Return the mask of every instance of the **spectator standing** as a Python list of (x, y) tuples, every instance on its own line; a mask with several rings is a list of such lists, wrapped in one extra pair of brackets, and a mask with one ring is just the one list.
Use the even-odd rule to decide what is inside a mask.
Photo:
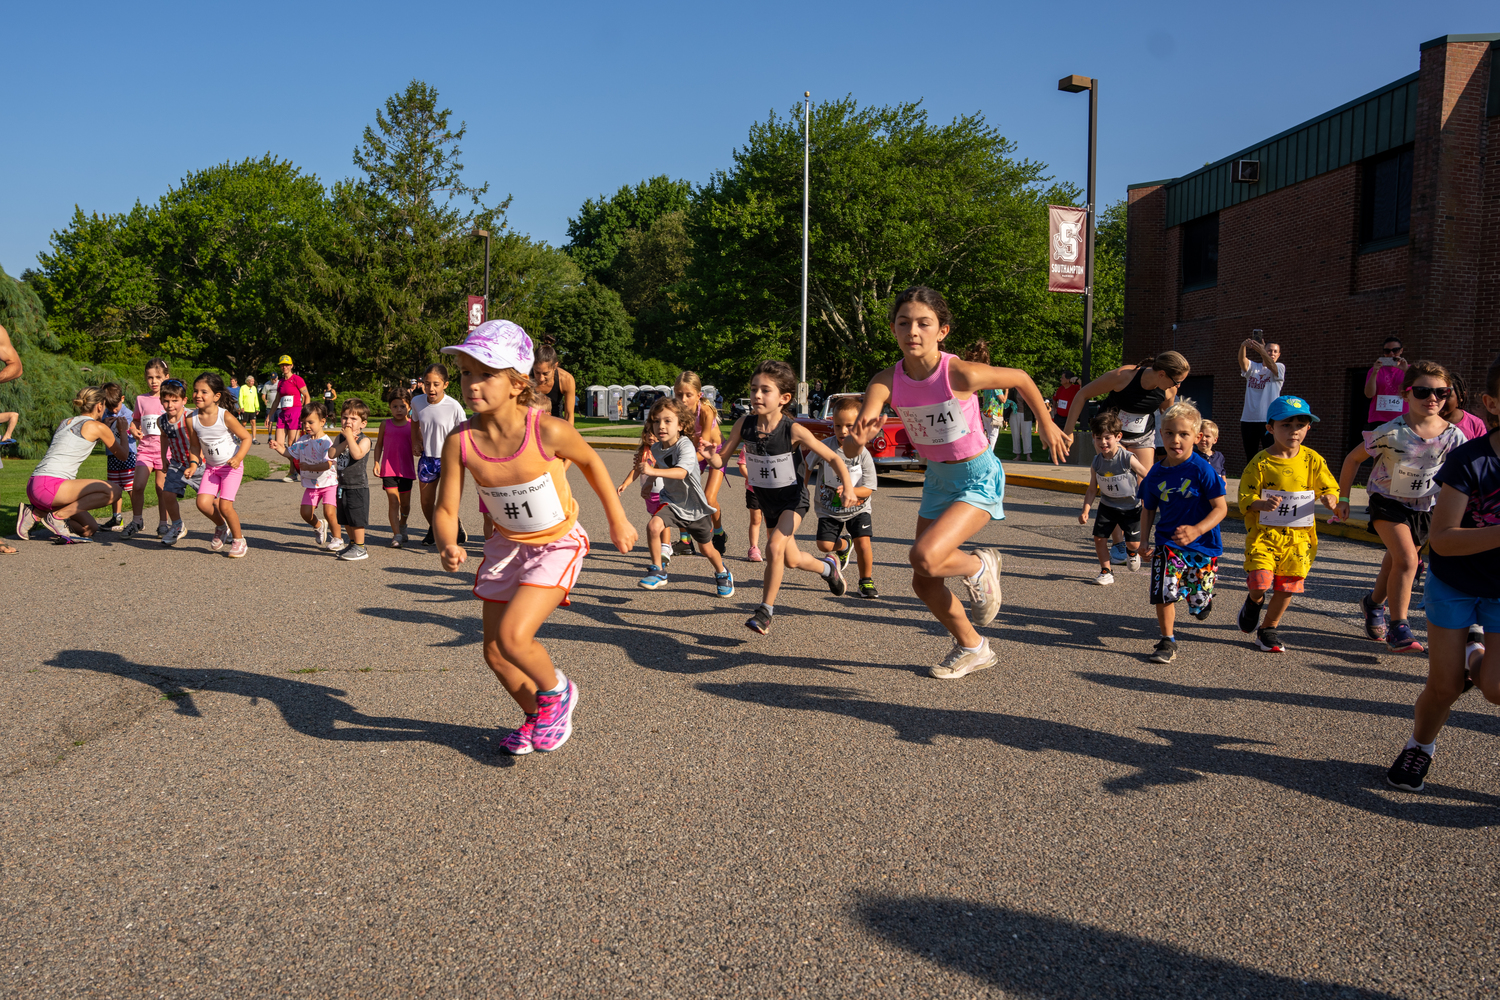
[[(1278, 343), (1265, 343), (1262, 339), (1253, 337), (1242, 341), (1238, 351), (1238, 362), (1242, 375), (1246, 380), (1245, 395), (1241, 418), (1241, 430), (1246, 464), (1270, 443), (1271, 436), (1267, 431), (1267, 413), (1270, 406), (1281, 394), (1285, 378), (1285, 365), (1279, 361), (1281, 350)], [(1259, 355), (1260, 361), (1252, 360), (1248, 354), (1252, 351)]]
[(1079, 379), (1070, 369), (1063, 369), (1060, 373), (1058, 389), (1053, 393), (1050, 402), (1054, 421), (1060, 423), (1068, 417), (1075, 400), (1082, 387)]
[(1392, 336), (1384, 339), (1381, 354), (1370, 368), (1365, 381), (1364, 393), (1371, 401), (1368, 413), (1366, 430), (1372, 431), (1381, 425), (1407, 412), (1403, 383), (1409, 363), (1402, 357), (1403, 346), (1399, 337)]
[(248, 425), (252, 438), (252, 444), (258, 444), (257, 435), (257, 425), (258, 415), (261, 409), (261, 400), (255, 385), (255, 379), (253, 375), (247, 377), (244, 384), (239, 388), (238, 400), (242, 423)]

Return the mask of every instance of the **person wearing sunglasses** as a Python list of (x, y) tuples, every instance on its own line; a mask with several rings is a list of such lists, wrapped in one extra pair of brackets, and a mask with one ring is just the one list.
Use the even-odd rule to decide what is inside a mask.
[(1420, 360), (1406, 367), (1401, 386), (1402, 398), (1409, 411), (1363, 434), (1364, 441), (1346, 455), (1339, 479), (1339, 503), (1334, 517), (1342, 522), (1349, 516), (1349, 498), (1357, 471), (1366, 459), (1376, 461), (1368, 481), (1370, 529), (1379, 535), (1387, 550), (1371, 591), (1359, 598), (1368, 639), (1386, 642), (1392, 652), (1423, 653), (1425, 648), (1413, 635), (1407, 617), (1420, 551), (1427, 541), (1432, 510), (1441, 488), (1435, 478), (1449, 452), (1467, 441), (1465, 434), (1442, 415), (1453, 391), (1453, 380), (1446, 368), (1434, 362)]
[(1364, 386), (1364, 395), (1371, 400), (1367, 417), (1367, 431), (1371, 431), (1408, 411), (1403, 395), (1402, 381), (1409, 367), (1408, 362), (1402, 357), (1403, 347), (1400, 338), (1392, 336), (1385, 339), (1381, 352), (1367, 374)]

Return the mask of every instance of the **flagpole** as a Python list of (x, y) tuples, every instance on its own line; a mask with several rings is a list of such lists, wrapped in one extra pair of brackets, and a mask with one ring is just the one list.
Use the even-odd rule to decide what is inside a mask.
[(810, 92), (804, 92), (805, 111), (804, 152), (804, 193), (802, 238), (801, 332), (800, 343), (800, 380), (798, 388), (798, 412), (808, 416), (807, 351), (807, 340), (809, 244), (810, 152)]

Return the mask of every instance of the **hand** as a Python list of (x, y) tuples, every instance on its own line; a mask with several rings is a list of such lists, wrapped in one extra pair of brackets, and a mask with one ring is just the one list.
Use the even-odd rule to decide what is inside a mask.
[(1320, 499), (1327, 509), (1332, 511), (1337, 509), (1338, 499), (1336, 495), (1330, 494), (1324, 494)]
[(1140, 555), (1143, 560), (1148, 560), (1153, 557), (1155, 550), (1154, 543), (1146, 546), (1141, 550)]
[(1038, 421), (1037, 428), (1047, 450), (1051, 455), (1054, 465), (1060, 465), (1065, 463), (1072, 445), (1071, 436), (1064, 433), (1049, 419), (1044, 421)]
[(611, 520), (610, 527), (610, 534), (611, 540), (618, 552), (627, 553), (632, 550), (638, 538), (638, 534), (634, 526), (627, 520), (622, 520), (618, 525)]
[(129, 424), (128, 427), (128, 433), (138, 441), (142, 441), (144, 438), (143, 432), (133, 424)]
[(1090, 506), (1086, 504), (1082, 509), (1078, 517), (1078, 520), (1081, 525), (1086, 525), (1088, 520)]
[(240, 468), (242, 464), (242, 459), (237, 455), (229, 460), (227, 464), (234, 469)]
[(1274, 510), (1278, 505), (1278, 501), (1271, 499), (1263, 499), (1252, 502), (1249, 506), (1249, 510), (1259, 512)]
[(1334, 514), (1330, 517), (1330, 521), (1336, 523), (1347, 521), (1350, 511), (1350, 506), (1348, 502), (1340, 500), (1334, 508)]
[(1402, 356), (1397, 355), (1394, 359), (1395, 365), (1403, 370), (1409, 369), (1409, 362)]
[(622, 495), (625, 488), (626, 488), (626, 484), (622, 483), (621, 485), (617, 487), (617, 495)]
[(453, 543), (443, 547), (440, 553), (441, 563), (445, 571), (455, 571), (464, 564), (467, 558), (467, 551), (460, 545)]
[[(716, 469), (722, 469), (724, 464), (723, 460), (717, 451), (712, 451), (707, 455), (707, 460), (711, 468)], [(741, 463), (741, 468), (744, 468), (743, 463)]]
[(1172, 534), (1172, 540), (1178, 544), (1185, 546), (1191, 544), (1204, 533), (1193, 525), (1179, 525)]
[(643, 470), (656, 468), (656, 463), (653, 454), (648, 451), (641, 457), (640, 465)]

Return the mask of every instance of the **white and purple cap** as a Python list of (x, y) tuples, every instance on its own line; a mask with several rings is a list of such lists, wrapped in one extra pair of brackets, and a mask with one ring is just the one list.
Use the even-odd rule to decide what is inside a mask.
[(534, 354), (532, 341), (520, 326), (508, 320), (491, 320), (483, 323), (470, 332), (462, 344), (441, 348), (443, 354), (465, 354), (484, 365), (496, 369), (513, 369), (528, 376), (533, 368)]

